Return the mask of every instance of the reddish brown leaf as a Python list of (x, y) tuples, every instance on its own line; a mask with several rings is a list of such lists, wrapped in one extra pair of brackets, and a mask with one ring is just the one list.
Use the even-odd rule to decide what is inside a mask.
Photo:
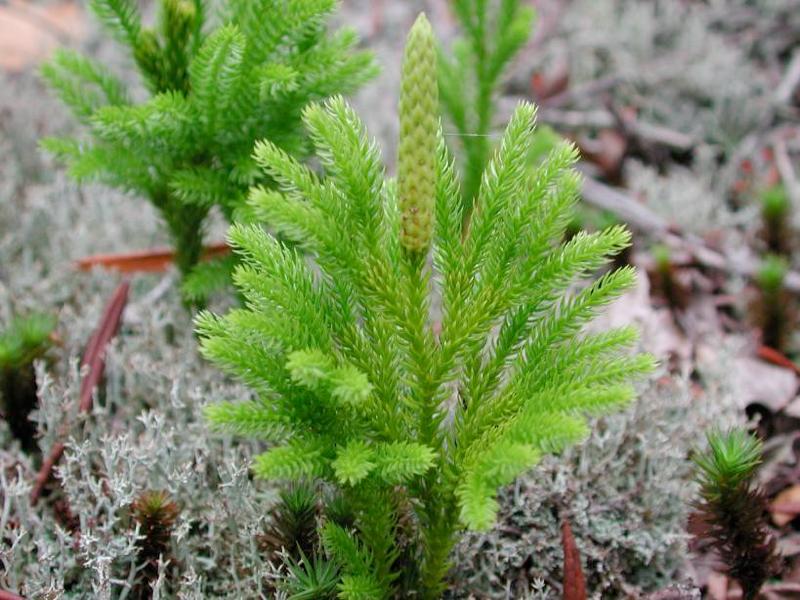
[(800, 485), (792, 485), (781, 492), (776, 496), (769, 509), (774, 523), (779, 527), (782, 527), (790, 522), (800, 514)]
[(800, 367), (783, 354), (775, 349), (763, 345), (758, 348), (757, 353), (758, 357), (765, 361), (778, 366), (784, 367), (793, 371), (798, 374), (800, 374)]
[(531, 75), (530, 84), (532, 96), (538, 103), (542, 103), (549, 98), (556, 96), (564, 92), (569, 86), (570, 77), (569, 66), (565, 60), (555, 62), (546, 72), (539, 71), (535, 72)]
[[(82, 271), (88, 271), (95, 267), (102, 267), (109, 270), (113, 270), (123, 273), (148, 272), (164, 272), (174, 261), (174, 252), (169, 249), (153, 249), (143, 251), (115, 254), (93, 255), (76, 261), (76, 267)], [(206, 260), (225, 255), (231, 251), (229, 247), (225, 242), (206, 246), (201, 259)]]
[(25, 600), (25, 598), (14, 593), (0, 590), (0, 600)]
[[(121, 321), (121, 317), (128, 298), (129, 284), (126, 280), (118, 286), (107, 306), (97, 329), (87, 345), (82, 362), (82, 367), (88, 369), (81, 383), (79, 402), (79, 412), (88, 413), (91, 409), (93, 392), (103, 376), (105, 364), (105, 350), (118, 331)], [(45, 459), (38, 473), (30, 496), (31, 504), (35, 505), (40, 497), (64, 451), (65, 447), (63, 443), (57, 442), (52, 448), (49, 454)]]
[(619, 131), (612, 129), (605, 129), (600, 131), (596, 138), (582, 137), (578, 143), (579, 148), (586, 159), (598, 166), (606, 179), (617, 182), (621, 173), (622, 163), (628, 149), (627, 139)]
[(568, 519), (564, 519), (561, 524), (562, 538), (562, 542), (564, 557), (563, 600), (586, 600), (587, 596), (585, 580), (581, 565), (580, 556)]

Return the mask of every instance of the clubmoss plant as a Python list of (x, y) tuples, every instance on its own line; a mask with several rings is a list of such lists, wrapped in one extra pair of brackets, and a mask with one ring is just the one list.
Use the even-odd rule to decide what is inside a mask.
[(630, 233), (618, 226), (559, 245), (580, 187), (574, 147), (561, 143), (534, 172), (528, 162), (536, 109), (527, 103), (518, 107), (482, 181), (466, 231), (458, 178), (437, 123), (426, 111), (437, 102), (430, 58), (435, 40), (423, 14), (409, 33), (403, 69), (399, 181), (387, 181), (378, 150), (349, 106), (340, 98), (309, 106), (303, 115), (327, 178), (322, 180), (268, 140), (257, 145), (255, 157), (281, 189), (255, 188), (251, 207), (274, 232), (298, 244), (290, 249), (255, 224), (233, 226), (228, 237), (243, 261), (233, 276), (247, 303), (222, 317), (202, 312), (197, 321), (204, 355), (260, 393), (257, 402), (212, 404), (206, 415), (214, 425), (271, 441), (275, 446), (255, 459), (252, 470), (260, 478), (275, 480), (317, 479), (337, 490), (355, 515), (352, 528), (327, 520), (319, 532), (326, 555), (340, 567), (339, 594), (344, 598), (439, 597), (445, 588), (451, 551), (463, 528), (488, 529), (496, 519), (496, 490), (536, 464), (544, 454), (557, 452), (587, 435), (586, 415), (625, 405), (635, 394), (628, 381), (651, 371), (652, 357), (625, 353), (637, 336), (630, 327), (581, 336), (581, 325), (635, 282), (629, 266), (612, 272), (570, 294), (575, 280), (593, 273), (629, 243)]
[(272, 555), (276, 555), (281, 551), (285, 552), (291, 557), (298, 559), (303, 555), (310, 556), (315, 550), (318, 544), (317, 531), (317, 516), (319, 503), (316, 491), (308, 481), (299, 481), (280, 491), (279, 501), (270, 512), (271, 522), (268, 529), (259, 539), (260, 544), (265, 551)]
[(761, 331), (762, 344), (783, 352), (787, 352), (790, 334), (793, 330), (795, 319), (792, 303), (792, 298), (785, 288), (784, 281), (788, 267), (787, 259), (774, 255), (770, 255), (763, 262), (757, 273), (756, 278), (759, 294), (753, 306), (755, 319), (757, 324)]
[[(123, 82), (98, 63), (70, 51), (61, 51), (42, 69), (45, 78), (88, 130), (87, 140), (47, 139), (43, 145), (69, 165), (71, 175), (80, 181), (97, 180), (147, 198), (159, 212), (171, 235), (180, 272), (187, 276), (201, 257), (204, 224), (210, 208), (216, 205), (230, 221), (234, 219), (249, 186), (267, 181), (250, 156), (255, 141), (266, 137), (294, 156), (304, 156), (306, 147), (300, 119), (302, 108), (310, 101), (352, 91), (376, 72), (370, 54), (352, 51), (358, 39), (351, 29), (327, 35), (324, 21), (336, 7), (336, 0), (227, 0), (221, 8), (222, 24), (210, 32), (204, 0), (160, 0), (158, 23), (154, 29), (145, 28), (133, 0), (91, 0), (90, 7), (109, 31), (127, 48), (150, 95), (145, 102), (134, 102)], [(214, 269), (207, 278), (212, 286), (219, 280)], [(202, 281), (190, 286), (198, 296), (203, 289)]]
[[(509, 64), (529, 39), (535, 15), (533, 9), (518, 0), (504, 0), (494, 3), (483, 0), (456, 0), (451, 4), (464, 34), (454, 42), (451, 56), (444, 52), (439, 54), (439, 79), (442, 105), (455, 129), (463, 150), (464, 178), (462, 190), (467, 215), (481, 184), (481, 177), (492, 154), (491, 136), (496, 109), (495, 97)], [(552, 130), (544, 130), (544, 134), (551, 134)]]
[(169, 494), (163, 491), (146, 491), (139, 495), (131, 507), (132, 517), (138, 528), (139, 538), (136, 543), (139, 561), (142, 566), (133, 588), (133, 598), (148, 600), (153, 597), (152, 592), (153, 583), (159, 578), (159, 562), (166, 562), (172, 559), (170, 550), (173, 531), (180, 512), (178, 505), (170, 498)]
[(0, 404), (5, 419), (13, 436), (18, 440), (24, 450), (32, 452), (37, 449), (35, 424), (29, 420), (29, 415), (37, 406), (37, 389), (34, 362), (43, 357), (52, 344), (52, 336), (56, 323), (52, 315), (42, 314), (33, 314), (26, 317), (15, 317), (0, 334)]
[(698, 471), (698, 478), (701, 486), (700, 499), (697, 505), (702, 521), (707, 528), (705, 534), (718, 552), (728, 574), (741, 584), (744, 600), (750, 600), (756, 597), (764, 582), (778, 571), (779, 563), (774, 540), (768, 533), (764, 517), (767, 506), (764, 494), (754, 484), (757, 468), (761, 461), (762, 447), (759, 440), (742, 429), (734, 429), (726, 432), (714, 431), (708, 434), (708, 450), (695, 458)]
[(775, 186), (763, 192), (761, 196), (761, 212), (763, 224), (762, 236), (767, 246), (768, 251), (774, 254), (790, 257), (792, 252), (791, 209), (791, 202), (783, 186)]

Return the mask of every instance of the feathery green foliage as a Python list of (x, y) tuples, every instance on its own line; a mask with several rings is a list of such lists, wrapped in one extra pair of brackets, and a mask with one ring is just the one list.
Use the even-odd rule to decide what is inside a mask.
[[(416, 152), (395, 182), (386, 179), (379, 153), (351, 108), (340, 98), (309, 106), (303, 115), (327, 178), (322, 180), (268, 140), (257, 145), (255, 158), (281, 190), (255, 188), (250, 199), (252, 209), (275, 233), (297, 244), (290, 249), (255, 224), (234, 224), (228, 239), (243, 261), (233, 276), (246, 305), (220, 317), (205, 312), (196, 319), (204, 355), (260, 393), (258, 402), (210, 407), (207, 415), (215, 426), (253, 434), (275, 445), (256, 459), (252, 470), (259, 477), (283, 480), (316, 478), (337, 489), (356, 517), (352, 526), (327, 520), (321, 530), (322, 547), (341, 570), (339, 593), (341, 598), (388, 598), (399, 593), (400, 580), (423, 598), (437, 598), (444, 589), (450, 551), (461, 528), (490, 528), (497, 510), (496, 491), (549, 454), (581, 439), (589, 429), (585, 418), (626, 404), (635, 394), (628, 380), (651, 371), (652, 358), (627, 354), (637, 335), (629, 328), (581, 335), (582, 325), (634, 283), (634, 270), (623, 267), (568, 293), (579, 280), (592, 275), (630, 242), (629, 232), (618, 226), (593, 234), (581, 233), (559, 246), (579, 189), (575, 149), (563, 142), (533, 171), (528, 162), (536, 109), (521, 103), (482, 178), (474, 209), (465, 232), (459, 181), (436, 120), (418, 110), (431, 100), (424, 83), (401, 101), (401, 123), (425, 141), (429, 135), (438, 141), (432, 158), (400, 144), (400, 153)], [(426, 81), (420, 70), (433, 68), (424, 49), (432, 42), (430, 27), (421, 15), (410, 34), (403, 77)], [(409, 205), (432, 211), (430, 243), (404, 244), (404, 214)], [(434, 195), (403, 206), (399, 196), (407, 184), (402, 178), (426, 177), (433, 160), (433, 188), (420, 184), (414, 192)]]
[(466, 215), (470, 211), (481, 183), (481, 176), (491, 156), (492, 150), (491, 134), (496, 110), (495, 97), (504, 74), (514, 57), (528, 41), (535, 17), (535, 11), (518, 0), (453, 0), (453, 8), (463, 34), (453, 43), (452, 56), (440, 51), (439, 62), (439, 79), (442, 104), (459, 137), (464, 155), (464, 179), (462, 189)]
[[(133, 103), (123, 82), (98, 63), (69, 51), (60, 51), (42, 70), (44, 77), (87, 129), (87, 140), (47, 139), (42, 145), (67, 163), (71, 174), (78, 180), (97, 180), (147, 198), (161, 214), (173, 240), (178, 268), (186, 276), (200, 259), (204, 223), (210, 209), (216, 205), (230, 221), (235, 220), (251, 185), (270, 183), (250, 157), (255, 140), (267, 138), (293, 156), (304, 157), (307, 147), (301, 121), (302, 108), (309, 102), (351, 92), (376, 73), (371, 54), (353, 51), (358, 39), (353, 31), (345, 29), (329, 34), (324, 21), (336, 7), (334, 0), (226, 0), (223, 7), (221, 25), (209, 31), (205, 0), (160, 0), (158, 22), (153, 29), (144, 27), (134, 0), (92, 0), (91, 9), (109, 31), (127, 47), (140, 75), (151, 94), (145, 102)], [(198, 273), (190, 284), (189, 296), (199, 297), (222, 280), (230, 261)]]
[(34, 362), (43, 357), (52, 344), (52, 334), (56, 325), (56, 320), (52, 315), (42, 314), (33, 314), (28, 316), (14, 318), (0, 334), (0, 407), (12, 433), (26, 451), (34, 451), (38, 448), (35, 437), (36, 429), (34, 423), (29, 420), (29, 415), (37, 407), (37, 392)]
[(702, 519), (708, 528), (706, 535), (718, 551), (729, 575), (738, 581), (742, 587), (745, 600), (755, 598), (766, 579), (775, 574), (779, 566), (774, 540), (768, 534), (764, 517), (767, 506), (764, 494), (755, 485), (756, 469), (761, 462), (762, 446), (759, 440), (742, 429), (734, 429), (726, 432), (713, 431), (708, 434), (708, 450), (695, 458), (701, 487), (700, 500), (697, 505)]

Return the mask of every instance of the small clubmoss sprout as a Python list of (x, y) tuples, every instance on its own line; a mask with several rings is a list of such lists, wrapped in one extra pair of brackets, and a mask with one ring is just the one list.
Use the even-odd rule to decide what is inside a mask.
[(37, 389), (34, 365), (36, 360), (43, 358), (52, 344), (56, 321), (52, 315), (42, 314), (34, 314), (27, 316), (13, 318), (0, 334), (0, 401), (4, 415), (12, 434), (27, 452), (37, 451), (36, 428), (29, 418), (30, 414), (37, 406)]
[(133, 597), (144, 600), (152, 598), (152, 585), (159, 577), (159, 562), (165, 563), (171, 559), (171, 539), (180, 510), (167, 492), (161, 491), (145, 491), (138, 496), (131, 507), (132, 518), (138, 527), (139, 538), (136, 543), (138, 554), (137, 559), (141, 566), (133, 591)]
[(792, 231), (790, 222), (791, 214), (791, 204), (788, 194), (783, 186), (778, 185), (765, 190), (761, 196), (761, 212), (763, 224), (762, 235), (769, 252), (787, 257), (791, 256), (793, 247), (792, 238)]
[(785, 288), (784, 281), (788, 268), (788, 264), (785, 258), (775, 255), (770, 255), (762, 263), (756, 275), (756, 283), (758, 287), (759, 294), (754, 304), (753, 309), (756, 322), (761, 331), (763, 344), (771, 348), (784, 352), (789, 351), (788, 344), (796, 320), (793, 305), (793, 300)]
[(700, 485), (700, 499), (696, 505), (703, 523), (707, 528), (705, 535), (719, 554), (728, 574), (742, 586), (744, 600), (750, 600), (756, 597), (764, 582), (779, 571), (779, 561), (774, 540), (769, 534), (764, 516), (767, 508), (765, 496), (755, 485), (755, 477), (762, 458), (762, 444), (757, 438), (740, 429), (734, 429), (729, 431), (713, 431), (708, 434), (708, 449), (695, 457)]
[(319, 504), (317, 493), (312, 484), (306, 481), (292, 483), (280, 490), (278, 503), (270, 510), (270, 521), (267, 531), (259, 537), (260, 546), (271, 556), (283, 552), (294, 560), (300, 560), (302, 556), (312, 556), (320, 545), (317, 533), (317, 520)]

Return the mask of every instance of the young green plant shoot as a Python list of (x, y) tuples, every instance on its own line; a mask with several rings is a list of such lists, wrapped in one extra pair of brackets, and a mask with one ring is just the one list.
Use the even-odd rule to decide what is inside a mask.
[[(221, 25), (208, 32), (205, 0), (160, 0), (157, 28), (144, 28), (134, 0), (91, 0), (90, 7), (102, 22), (128, 50), (150, 95), (144, 102), (133, 101), (125, 84), (99, 63), (69, 51), (61, 51), (42, 69), (45, 78), (88, 130), (87, 140), (47, 139), (43, 145), (67, 163), (76, 180), (97, 180), (148, 199), (160, 214), (171, 236), (180, 273), (187, 275), (201, 258), (204, 222), (214, 205), (232, 222), (251, 185), (267, 181), (251, 156), (255, 141), (266, 137), (293, 156), (305, 156), (308, 144), (301, 123), (302, 108), (311, 101), (351, 92), (376, 73), (371, 54), (352, 51), (358, 40), (353, 31), (344, 29), (329, 35), (324, 22), (336, 6), (335, 0), (228, 0), (221, 5)], [(218, 272), (226, 263), (209, 268), (188, 288), (190, 295), (203, 297), (203, 290), (220, 280)]]
[(764, 519), (766, 508), (766, 500), (763, 494), (755, 485), (755, 475), (762, 458), (762, 447), (760, 441), (743, 430), (735, 429), (727, 432), (715, 431), (708, 434), (708, 450), (695, 458), (700, 486), (700, 499), (697, 505), (701, 518), (708, 530), (703, 534), (713, 544), (729, 575), (740, 583), (745, 600), (756, 598), (764, 582), (777, 573), (779, 563), (774, 540), (769, 536)]
[(153, 598), (152, 586), (159, 576), (159, 561), (166, 563), (174, 562), (171, 556), (171, 537), (181, 510), (166, 492), (148, 490), (140, 494), (131, 506), (131, 516), (138, 529), (139, 537), (136, 542), (137, 557), (140, 567), (130, 595), (136, 600), (149, 600)]
[(761, 196), (761, 214), (763, 223), (761, 235), (765, 242), (770, 253), (790, 257), (792, 252), (793, 244), (793, 234), (790, 222), (791, 218), (791, 203), (784, 186), (778, 185), (765, 190)]
[(785, 288), (784, 281), (788, 268), (788, 263), (785, 258), (777, 255), (767, 255), (755, 276), (759, 294), (752, 306), (757, 326), (761, 331), (761, 340), (764, 345), (784, 353), (790, 350), (789, 346), (790, 334), (794, 331), (795, 317), (792, 297)]
[[(340, 566), (339, 595), (343, 598), (439, 597), (445, 588), (451, 550), (463, 528), (490, 529), (498, 508), (496, 490), (535, 465), (544, 454), (556, 452), (588, 434), (587, 416), (623, 406), (635, 396), (630, 379), (651, 372), (652, 357), (627, 353), (637, 336), (631, 327), (584, 335), (580, 329), (602, 308), (634, 284), (634, 271), (628, 267), (604, 274), (596, 282), (574, 289), (576, 280), (593, 274), (630, 243), (628, 231), (618, 226), (593, 234), (580, 233), (559, 246), (580, 188), (574, 147), (561, 142), (535, 170), (528, 161), (535, 118), (534, 106), (519, 105), (482, 179), (466, 231), (462, 226), (463, 205), (458, 178), (445, 145), (437, 117), (436, 52), (432, 29), (423, 14), (409, 33), (402, 71), (397, 182), (387, 180), (378, 149), (351, 108), (340, 97), (308, 107), (303, 116), (326, 176), (324, 180), (268, 140), (257, 145), (256, 158), (280, 189), (256, 188), (250, 197), (252, 208), (274, 234), (254, 225), (235, 225), (229, 239), (243, 261), (233, 276), (247, 303), (222, 317), (202, 312), (197, 321), (204, 355), (251, 386), (258, 394), (257, 401), (211, 404), (206, 415), (215, 426), (267, 440), (274, 446), (254, 460), (253, 473), (265, 479), (290, 481), (313, 478), (337, 490), (355, 514), (351, 526), (323, 519), (320, 535), (326, 556)], [(297, 244), (287, 248), (275, 235)]]
[(36, 426), (29, 418), (32, 411), (37, 408), (38, 403), (36, 377), (34, 366), (36, 360), (43, 358), (52, 344), (52, 335), (57, 321), (53, 316), (45, 314), (33, 314), (28, 316), (14, 318), (0, 334), (0, 405), (2, 412), (12, 434), (19, 442), (24, 450), (31, 452), (38, 450), (36, 438)]

